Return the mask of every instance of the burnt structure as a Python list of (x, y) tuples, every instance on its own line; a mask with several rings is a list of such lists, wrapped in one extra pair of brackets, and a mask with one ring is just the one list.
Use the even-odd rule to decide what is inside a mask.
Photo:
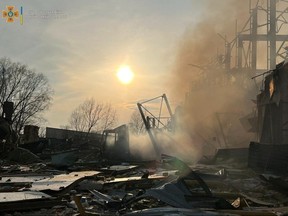
[[(232, 40), (223, 35), (217, 34), (225, 41), (225, 46), (224, 53), (220, 51), (213, 59), (202, 66), (197, 65), (193, 62), (189, 65), (201, 70), (200, 76), (191, 81), (191, 90), (187, 93), (186, 102), (184, 109), (191, 120), (195, 122), (191, 131), (196, 132), (195, 137), (203, 143), (208, 151), (213, 148), (247, 147), (251, 140), (256, 140), (254, 132), (254, 121), (256, 116), (255, 109), (255, 104), (250, 100), (262, 90), (261, 80), (268, 70), (274, 70), (277, 63), (287, 60), (287, 45), (288, 37), (286, 33), (288, 30), (288, 2), (283, 0), (267, 0), (265, 1), (249, 0), (249, 17), (242, 27), (239, 28), (237, 22), (235, 26), (235, 36)], [(243, 123), (250, 125), (243, 130)], [(207, 103), (212, 109), (206, 109)], [(220, 100), (223, 98), (229, 98), (229, 100)], [(244, 119), (245, 115), (250, 118)], [(256, 79), (251, 80), (252, 76)], [(274, 130), (280, 131), (274, 127)]]
[(269, 71), (269, 73), (264, 80), (264, 89), (257, 97), (258, 119), (258, 139), (259, 143), (254, 142), (250, 144), (249, 163), (250, 167), (265, 170), (270, 170), (288, 173), (288, 96), (288, 63), (283, 62), (278, 64), (275, 70)]
[(282, 145), (288, 144), (288, 64), (283, 62), (276, 66), (278, 67), (265, 77), (264, 85), (265, 84), (264, 90), (259, 94), (257, 98), (258, 116), (258, 125), (259, 139), (260, 143), (267, 144), (273, 144)]
[(114, 129), (104, 130), (102, 135), (102, 139), (101, 144), (102, 142), (102, 153), (105, 158), (112, 160), (121, 160), (126, 161), (130, 159), (129, 140), (129, 133), (127, 125), (122, 125)]
[(18, 136), (14, 130), (12, 128), (12, 117), (14, 110), (14, 104), (13, 102), (5, 101), (3, 105), (3, 110), (2, 115), (0, 118), (0, 153), (5, 153), (8, 151), (15, 149), (17, 146), (17, 142)]
[(24, 131), (23, 142), (26, 143), (36, 142), (39, 141), (39, 127), (34, 125), (25, 125), (24, 127)]

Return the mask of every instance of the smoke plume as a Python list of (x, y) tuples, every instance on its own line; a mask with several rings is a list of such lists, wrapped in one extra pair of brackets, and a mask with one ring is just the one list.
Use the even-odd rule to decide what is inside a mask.
[[(191, 137), (186, 133), (180, 133), (180, 132), (173, 134), (166, 132), (162, 132), (155, 137), (159, 150), (161, 154), (165, 154), (177, 157), (192, 163), (196, 162), (200, 159), (202, 155), (202, 151), (200, 146), (197, 146), (197, 142), (194, 140), (195, 145), (191, 145)], [(130, 152), (133, 158), (144, 160), (154, 160), (157, 156), (154, 148), (148, 135), (149, 134), (144, 134), (140, 135), (130, 135)]]
[[(175, 132), (173, 135), (164, 133), (157, 137), (157, 143), (162, 153), (169, 154), (191, 162), (194, 162), (201, 158), (203, 154), (214, 154), (217, 148), (247, 147), (249, 142), (253, 140), (255, 135), (247, 132), (241, 124), (240, 119), (252, 112), (255, 105), (250, 101), (256, 97), (257, 89), (251, 79), (252, 74), (247, 72), (235, 72), (224, 70), (224, 64), (221, 65), (219, 57), (222, 52), (223, 56), (225, 52), (225, 43), (224, 38), (230, 43), (236, 36), (236, 19), (238, 26), (238, 32), (249, 18), (249, 1), (245, 0), (241, 1), (237, 0), (222, 0), (220, 1), (209, 1), (205, 10), (195, 26), (187, 28), (179, 42), (178, 48), (171, 79), (169, 83), (170, 90), (169, 94), (174, 98), (185, 98), (183, 105), (176, 108), (174, 116)], [(152, 144), (147, 135), (142, 137), (130, 137), (130, 149), (132, 154), (145, 159), (152, 159), (156, 157)], [(235, 67), (235, 59), (236, 53), (231, 53), (231, 68)]]
[[(187, 131), (190, 137), (190, 146), (192, 151), (200, 146), (205, 151), (211, 153), (217, 148), (247, 146), (254, 135), (244, 130), (240, 123), (239, 119), (245, 115), (252, 111), (253, 103), (250, 101), (256, 97), (255, 90), (251, 79), (252, 75), (244, 72), (238, 73), (227, 72), (223, 69), (223, 65), (219, 65), (219, 59), (216, 55), (225, 51), (224, 40), (218, 35), (221, 34), (229, 42), (235, 38), (236, 24), (237, 18), (239, 28), (246, 22), (249, 16), (249, 1), (229, 0), (223, 0), (219, 1), (212, 1), (207, 5), (207, 9), (199, 19), (198, 23), (195, 27), (187, 29), (184, 34), (182, 39), (179, 43), (178, 53), (176, 57), (175, 64), (171, 81), (172, 90), (170, 94), (175, 98), (183, 98), (186, 94), (186, 99), (178, 117), (178, 128), (180, 132)], [(231, 66), (235, 65), (234, 59), (236, 54), (231, 52), (232, 57)]]
[(191, 86), (191, 82), (196, 81), (199, 77), (199, 70), (195, 67), (191, 66), (191, 64), (202, 66), (207, 66), (211, 58), (215, 56), (217, 52), (224, 52), (224, 40), (220, 38), (219, 33), (229, 41), (235, 38), (236, 19), (239, 26), (246, 21), (249, 15), (248, 5), (249, 1), (229, 0), (222, 0), (220, 1), (212, 1), (208, 4), (207, 8), (202, 17), (199, 17), (199, 21), (195, 27), (191, 27), (186, 29), (180, 42), (179, 43), (178, 53), (176, 57), (173, 73), (174, 75), (172, 81), (173, 88), (172, 93), (177, 96), (181, 95), (181, 97), (188, 91)]

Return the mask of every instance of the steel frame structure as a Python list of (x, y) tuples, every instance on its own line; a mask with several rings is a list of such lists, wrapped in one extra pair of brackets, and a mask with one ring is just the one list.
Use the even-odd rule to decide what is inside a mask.
[[(234, 47), (236, 48), (235, 53), (236, 59), (235, 57), (236, 68), (239, 70), (248, 69), (257, 73), (269, 70), (275, 69), (279, 59), (282, 61), (288, 57), (284, 53), (288, 51), (282, 52), (285, 44), (288, 40), (288, 34), (281, 34), (281, 30), (288, 27), (288, 0), (266, 0), (266, 6), (258, 0), (255, 1), (249, 0), (250, 17), (240, 32), (237, 32), (237, 25), (236, 30), (237, 34), (235, 39), (230, 43), (225, 40), (225, 49), (226, 63), (225, 68), (231, 70), (231, 54)], [(257, 64), (259, 59), (257, 51), (259, 42), (266, 42), (266, 52), (267, 60), (266, 68), (258, 68)], [(262, 15), (262, 23), (264, 15), (266, 17), (263, 24), (260, 24), (259, 15)], [(253, 1), (255, 6), (252, 8)], [(265, 30), (263, 33), (263, 27)]]
[[(162, 130), (169, 130), (168, 124), (163, 121), (164, 120), (168, 121), (172, 119), (172, 111), (166, 95), (167, 94), (162, 95), (154, 98), (140, 103), (137, 103), (138, 108), (144, 124), (149, 136), (152, 143), (155, 151), (158, 158), (160, 157), (160, 152), (159, 147), (157, 141), (157, 131)], [(157, 115), (152, 113), (148, 108), (143, 105), (156, 100), (161, 99), (160, 105), (159, 112)], [(163, 101), (168, 111), (168, 116), (163, 116)], [(145, 114), (146, 111), (146, 116)]]

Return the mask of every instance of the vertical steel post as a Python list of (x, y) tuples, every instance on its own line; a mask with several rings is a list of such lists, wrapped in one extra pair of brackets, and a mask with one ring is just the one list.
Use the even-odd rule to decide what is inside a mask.
[(268, 37), (270, 41), (270, 69), (275, 69), (276, 67), (276, 21), (277, 23), (276, 16), (276, 0), (270, 0), (270, 27), (268, 35)]
[(167, 107), (170, 117), (172, 117), (173, 113), (172, 115), (172, 111), (169, 103), (167, 98), (166, 94), (163, 94), (163, 97), (165, 101)]
[(256, 70), (257, 66), (257, 36), (258, 20), (258, 13), (257, 8), (254, 8), (252, 14), (252, 42), (252, 51), (251, 68), (254, 70)]
[(158, 159), (160, 156), (160, 152), (156, 141), (155, 138), (152, 133), (149, 122), (147, 121), (143, 111), (142, 109), (142, 105), (139, 103), (137, 103), (138, 108), (143, 121), (146, 129), (147, 131), (153, 146)]
[(243, 55), (242, 57), (243, 47), (243, 41), (238, 35), (238, 58), (237, 62), (238, 66), (238, 69), (242, 69), (242, 59)]

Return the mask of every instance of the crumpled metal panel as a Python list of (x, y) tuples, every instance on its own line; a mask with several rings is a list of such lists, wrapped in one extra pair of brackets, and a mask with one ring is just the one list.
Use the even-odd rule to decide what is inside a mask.
[(54, 176), (52, 175), (43, 175), (23, 176), (15, 174), (17, 175), (13, 176), (2, 176), (2, 178), (0, 180), (0, 184), (3, 183), (9, 183), (7, 182), (16, 183), (31, 183), (37, 181), (43, 180), (44, 179), (51, 178)]
[[(181, 173), (177, 181), (173, 180), (158, 187), (146, 191), (146, 193), (138, 197), (137, 196), (137, 200), (146, 198), (153, 197), (173, 207), (180, 208), (186, 208), (190, 209), (195, 208), (202, 208), (225, 209), (234, 209), (234, 207), (224, 199), (213, 196), (211, 191), (207, 184), (203, 180), (203, 179), (186, 164), (182, 161), (176, 158), (169, 156), (164, 155), (167, 162), (171, 165), (175, 167), (179, 167)], [(201, 188), (205, 193), (205, 195), (201, 195), (193, 193), (185, 182), (185, 180), (196, 180)]]
[(44, 193), (37, 191), (24, 191), (20, 192), (14, 192), (4, 193), (0, 193), (0, 202), (8, 202), (24, 200), (37, 199), (50, 198), (50, 196)]
[(32, 183), (31, 191), (32, 190), (36, 190), (40, 191), (45, 190), (49, 190), (58, 191), (63, 189), (67, 187), (73, 183), (78, 182), (78, 180), (82, 180), (82, 178), (89, 177), (99, 174), (101, 172), (93, 171), (84, 171), (80, 172), (72, 172), (68, 174), (66, 174), (56, 175), (50, 178), (43, 179)]
[(223, 199), (207, 195), (202, 195), (204, 196), (193, 194), (188, 190), (182, 182), (177, 182), (175, 183), (168, 183), (158, 188), (147, 190), (145, 194), (136, 199), (153, 197), (173, 207), (180, 208), (186, 208), (190, 209), (195, 208), (203, 208), (226, 209), (234, 209), (228, 202)]

